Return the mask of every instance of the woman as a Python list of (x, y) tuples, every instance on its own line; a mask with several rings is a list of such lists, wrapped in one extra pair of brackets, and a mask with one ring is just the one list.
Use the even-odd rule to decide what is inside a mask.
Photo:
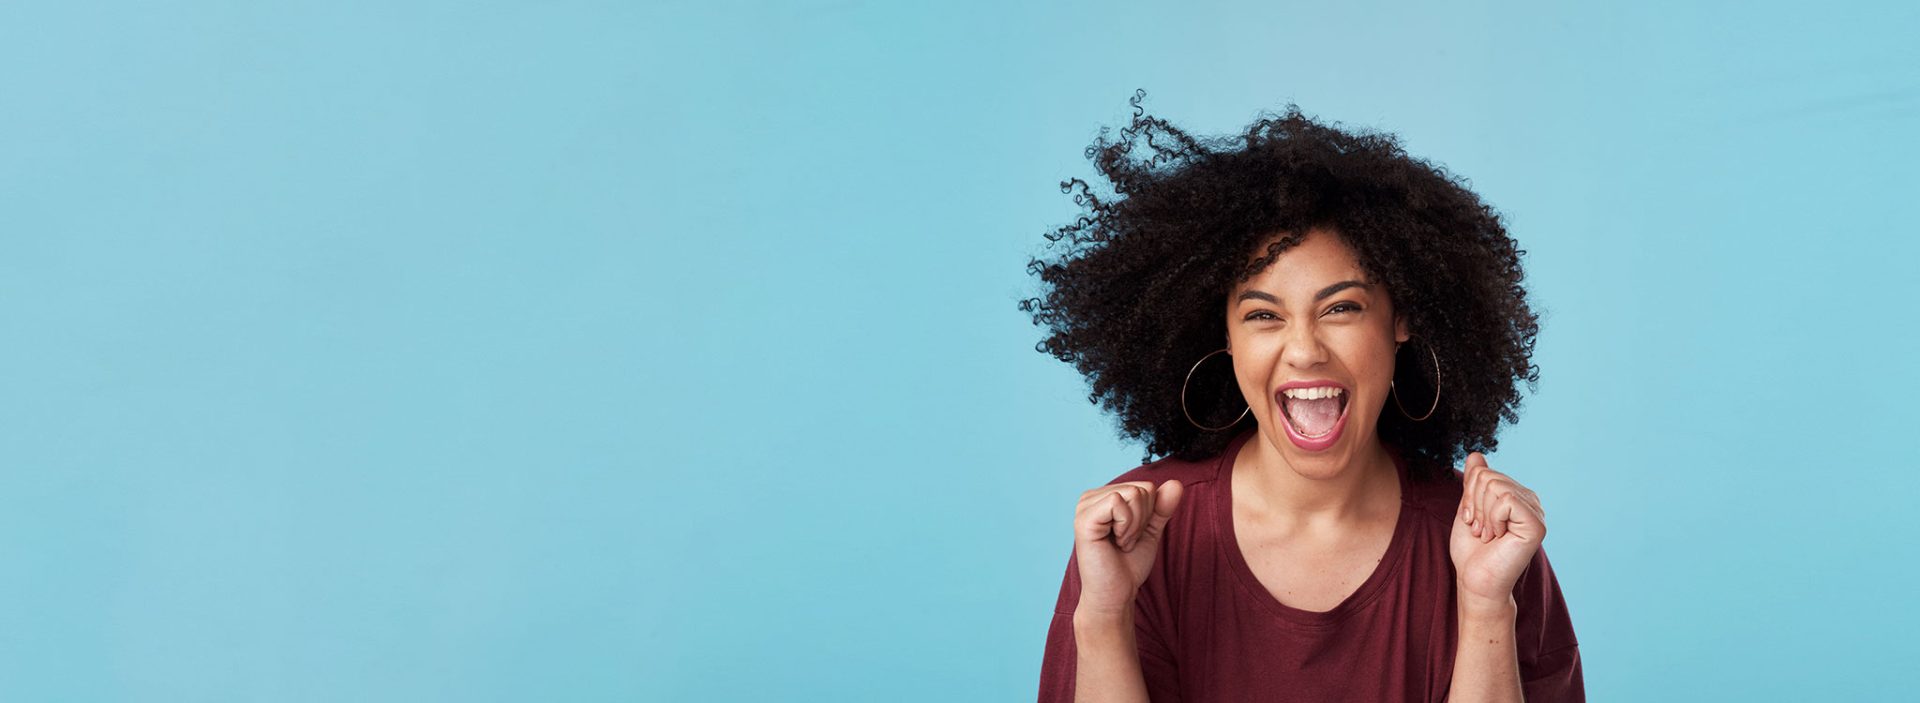
[(1115, 142), (1103, 132), (1087, 152), (1121, 196), (1102, 199), (1076, 178), (1063, 184), (1089, 212), (1047, 236), (1062, 250), (1029, 266), (1045, 283), (1045, 293), (1020, 305), (1051, 332), (1038, 348), (1077, 367), (1126, 435), (1144, 441), (1150, 461), (1079, 497), (1074, 519), (1074, 544), (1045, 646), (1040, 701), (1375, 700), (1584, 701), (1582, 671), (1571, 619), (1541, 543), (1547, 532), (1538, 496), (1485, 461), (1500, 421), (1518, 421), (1519, 382), (1538, 383), (1530, 356), (1539, 324), (1525, 297), (1518, 250), (1495, 213), (1442, 168), (1408, 156), (1393, 135), (1342, 131), (1289, 111), (1262, 118), (1235, 139), (1201, 140), (1138, 109), (1144, 92), (1135, 92), (1135, 119)]

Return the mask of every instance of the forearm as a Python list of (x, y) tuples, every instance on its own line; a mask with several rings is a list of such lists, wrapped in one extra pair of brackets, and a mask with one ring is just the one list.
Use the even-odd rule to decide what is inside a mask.
[(1517, 605), (1510, 595), (1504, 603), (1481, 603), (1462, 598), (1457, 602), (1458, 642), (1448, 699), (1452, 703), (1522, 702), (1524, 698), (1521, 683), (1515, 637)]
[(1093, 615), (1076, 613), (1074, 620), (1076, 651), (1075, 700), (1080, 703), (1110, 701), (1148, 703), (1149, 699), (1139, 661), (1132, 615)]

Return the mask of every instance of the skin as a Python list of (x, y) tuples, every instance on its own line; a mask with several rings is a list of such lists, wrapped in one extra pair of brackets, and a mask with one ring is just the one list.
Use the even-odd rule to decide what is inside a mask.
[[(1378, 417), (1387, 400), (1398, 346), (1410, 338), (1404, 318), (1396, 315), (1386, 290), (1369, 278), (1337, 235), (1315, 230), (1259, 274), (1233, 289), (1227, 299), (1227, 345), (1240, 391), (1252, 408), (1262, 442), (1249, 442), (1235, 463), (1236, 477), (1281, 519), (1338, 527), (1363, 521), (1367, 505), (1379, 506), (1382, 492), (1397, 503), (1398, 483), (1391, 460), (1377, 434)], [(1331, 380), (1348, 388), (1347, 422), (1336, 445), (1314, 453), (1301, 449), (1288, 438), (1277, 386), (1294, 380)]]
[[(1225, 302), (1229, 351), (1238, 383), (1258, 426), (1257, 441), (1248, 441), (1234, 461), (1235, 522), (1257, 577), (1287, 603), (1321, 611), (1339, 603), (1371, 573), (1397, 518), (1398, 477), (1377, 431), (1379, 414), (1388, 401), (1397, 348), (1410, 338), (1405, 318), (1395, 313), (1387, 291), (1369, 278), (1335, 232), (1315, 230), (1259, 274), (1233, 289)], [(1510, 592), (1547, 533), (1538, 496), (1508, 476), (1493, 470), (1480, 452), (1472, 452), (1465, 461), (1465, 487), (1450, 535), (1450, 555), (1456, 570), (1456, 610), (1459, 639), (1450, 694), (1451, 700), (1522, 701), (1513, 628), (1518, 609)], [(1080, 495), (1073, 525), (1082, 589), (1074, 620), (1078, 646), (1076, 700), (1147, 701), (1133, 636), (1132, 600), (1155, 560), (1165, 526), (1180, 504), (1184, 488), (1176, 481), (1138, 481), (1094, 488)], [(1343, 384), (1350, 394), (1345, 428), (1335, 445), (1317, 452), (1304, 451), (1288, 438), (1276, 387), (1290, 380), (1324, 380)], [(1360, 283), (1331, 290), (1347, 280)]]

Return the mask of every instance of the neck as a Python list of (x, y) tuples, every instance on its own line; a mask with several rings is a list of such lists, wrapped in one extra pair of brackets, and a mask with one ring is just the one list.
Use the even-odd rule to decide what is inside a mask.
[(1267, 441), (1264, 433), (1257, 432), (1244, 444), (1235, 460), (1235, 467), (1246, 467), (1235, 473), (1245, 473), (1243, 486), (1276, 516), (1303, 523), (1344, 523), (1365, 519), (1399, 498), (1399, 479), (1393, 459), (1377, 436), (1369, 437), (1344, 466), (1335, 469), (1304, 472), (1291, 466), (1284, 455)]

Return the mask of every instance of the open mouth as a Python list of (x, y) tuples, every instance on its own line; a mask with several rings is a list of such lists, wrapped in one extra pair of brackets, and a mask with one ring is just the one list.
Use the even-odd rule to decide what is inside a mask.
[(1343, 387), (1330, 385), (1287, 388), (1277, 393), (1290, 438), (1303, 449), (1314, 450), (1324, 449), (1335, 441), (1343, 428), (1350, 396)]

